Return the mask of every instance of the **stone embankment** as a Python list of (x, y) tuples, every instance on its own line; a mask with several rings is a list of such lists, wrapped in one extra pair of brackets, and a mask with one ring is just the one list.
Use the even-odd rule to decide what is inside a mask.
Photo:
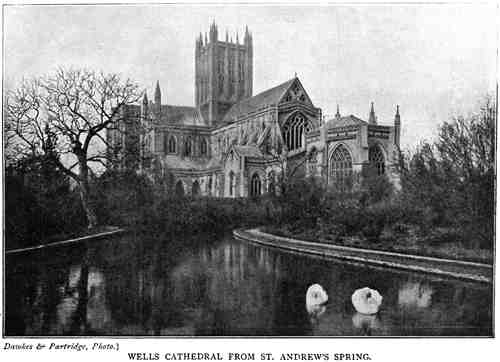
[(407, 270), (417, 272), (422, 272), (487, 283), (491, 283), (493, 276), (493, 265), (471, 262), (398, 253), (334, 245), (316, 242), (311, 242), (268, 234), (263, 232), (258, 229), (249, 229), (247, 230), (236, 230), (232, 232), (237, 239), (247, 241), (271, 247), (283, 249), (289, 251), (318, 256), (320, 257), (347, 261), (367, 265)]
[(31, 251), (41, 250), (54, 247), (67, 245), (84, 242), (92, 241), (113, 236), (117, 235), (124, 232), (125, 230), (121, 228), (113, 227), (109, 227), (109, 230), (107, 231), (76, 238), (60, 241), (42, 244), (35, 246), (17, 249), (13, 249), (5, 251), (5, 255), (17, 254), (26, 252)]

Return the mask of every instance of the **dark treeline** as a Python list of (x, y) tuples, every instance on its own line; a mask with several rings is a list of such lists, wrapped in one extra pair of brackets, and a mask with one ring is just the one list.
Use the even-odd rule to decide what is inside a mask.
[[(135, 172), (106, 171), (101, 175), (92, 177), (89, 201), (96, 211), (99, 224), (130, 227), (140, 231), (181, 234), (226, 231), (237, 227), (265, 225), (273, 232), (328, 242), (477, 260), (491, 260), (494, 236), (495, 140), (495, 105), (488, 100), (477, 113), (465, 118), (457, 118), (441, 125), (435, 141), (423, 143), (413, 152), (400, 153), (399, 171), (400, 185), (392, 185), (385, 176), (378, 176), (367, 167), (364, 171), (360, 182), (340, 193), (337, 188), (325, 187), (320, 180), (299, 178), (286, 180), (287, 185), (276, 185), (279, 195), (266, 195), (257, 199), (227, 199), (176, 197), (172, 186)], [(84, 232), (87, 225), (80, 198), (67, 177), (57, 166), (41, 157), (23, 158), (5, 171), (6, 249), (35, 244), (50, 239)]]

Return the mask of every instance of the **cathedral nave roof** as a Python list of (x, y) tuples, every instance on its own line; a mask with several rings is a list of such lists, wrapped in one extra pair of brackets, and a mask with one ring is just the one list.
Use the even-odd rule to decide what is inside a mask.
[(256, 111), (261, 108), (269, 105), (276, 104), (280, 101), (284, 94), (290, 87), (297, 78), (293, 78), (285, 82), (249, 98), (244, 99), (232, 106), (223, 118), (223, 123), (229, 123), (234, 121), (237, 117)]

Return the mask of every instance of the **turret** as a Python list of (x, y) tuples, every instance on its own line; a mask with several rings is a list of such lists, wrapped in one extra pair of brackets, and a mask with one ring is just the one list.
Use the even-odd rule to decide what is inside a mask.
[(161, 92), (159, 82), (159, 80), (157, 80), (155, 92), (154, 97), (154, 101), (155, 105), (159, 108), (161, 105)]
[(212, 26), (211, 24), (209, 34), (210, 42), (212, 43), (216, 43), (218, 39), (218, 32), (217, 27), (214, 20)]
[(371, 108), (369, 116), (369, 120), (368, 123), (376, 125), (377, 123), (377, 118), (374, 111), (374, 102), (371, 102)]
[(147, 117), (148, 111), (148, 102), (147, 93), (145, 92), (143, 97), (142, 106), (142, 110), (141, 108), (143, 118), (145, 119)]
[(335, 116), (336, 119), (341, 118), (340, 112), (339, 110), (339, 106), (337, 103), (337, 110)]
[(236, 51), (234, 61), (234, 91), (233, 98), (237, 101), (240, 97), (241, 92), (240, 75), (240, 56), (239, 45), (238, 32), (236, 35)]
[(401, 122), (399, 110), (399, 105), (397, 105), (396, 113), (395, 115), (394, 122), (394, 126), (395, 132), (394, 141), (398, 148), (400, 145), (400, 138), (401, 126)]
[(247, 27), (246, 26), (244, 40), (245, 52), (244, 65), (245, 63), (244, 72), (245, 72), (244, 79), (244, 97), (251, 97), (253, 90), (253, 53), (252, 36)]
[[(224, 49), (224, 67), (223, 71), (224, 71), (223, 95), (225, 100), (229, 100), (230, 98), (230, 72), (229, 68), (230, 56), (230, 49), (228, 44), (226, 44), (226, 45)], [(226, 30), (226, 43), (229, 43), (228, 42), (228, 34)]]

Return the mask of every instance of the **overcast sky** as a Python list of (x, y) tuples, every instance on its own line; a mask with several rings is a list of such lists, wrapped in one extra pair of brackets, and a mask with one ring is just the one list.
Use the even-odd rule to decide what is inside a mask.
[(218, 25), (221, 39), (227, 28), (234, 39), (237, 30), (241, 39), (246, 24), (254, 37), (254, 94), (292, 78), (297, 73), (315, 105), (322, 108), (324, 114), (334, 114), (338, 102), (342, 114), (354, 114), (367, 120), (370, 102), (374, 101), (379, 123), (392, 124), (396, 104), (400, 105), (403, 125), (402, 142), (404, 146), (413, 146), (421, 140), (435, 135), (437, 124), (455, 114), (472, 111), (483, 96), (495, 91), (497, 52), (496, 8), (492, 5), (392, 5), (307, 7), (261, 6), (236, 6), (214, 7), (157, 5), (113, 6), (11, 6), (4, 8), (4, 87), (14, 87), (22, 77), (46, 74), (59, 65), (94, 68), (120, 73), (135, 80), (148, 91), (151, 99), (154, 82), (160, 81), (164, 103), (194, 105), (194, 45), (197, 34), (207, 31), (213, 19)]

